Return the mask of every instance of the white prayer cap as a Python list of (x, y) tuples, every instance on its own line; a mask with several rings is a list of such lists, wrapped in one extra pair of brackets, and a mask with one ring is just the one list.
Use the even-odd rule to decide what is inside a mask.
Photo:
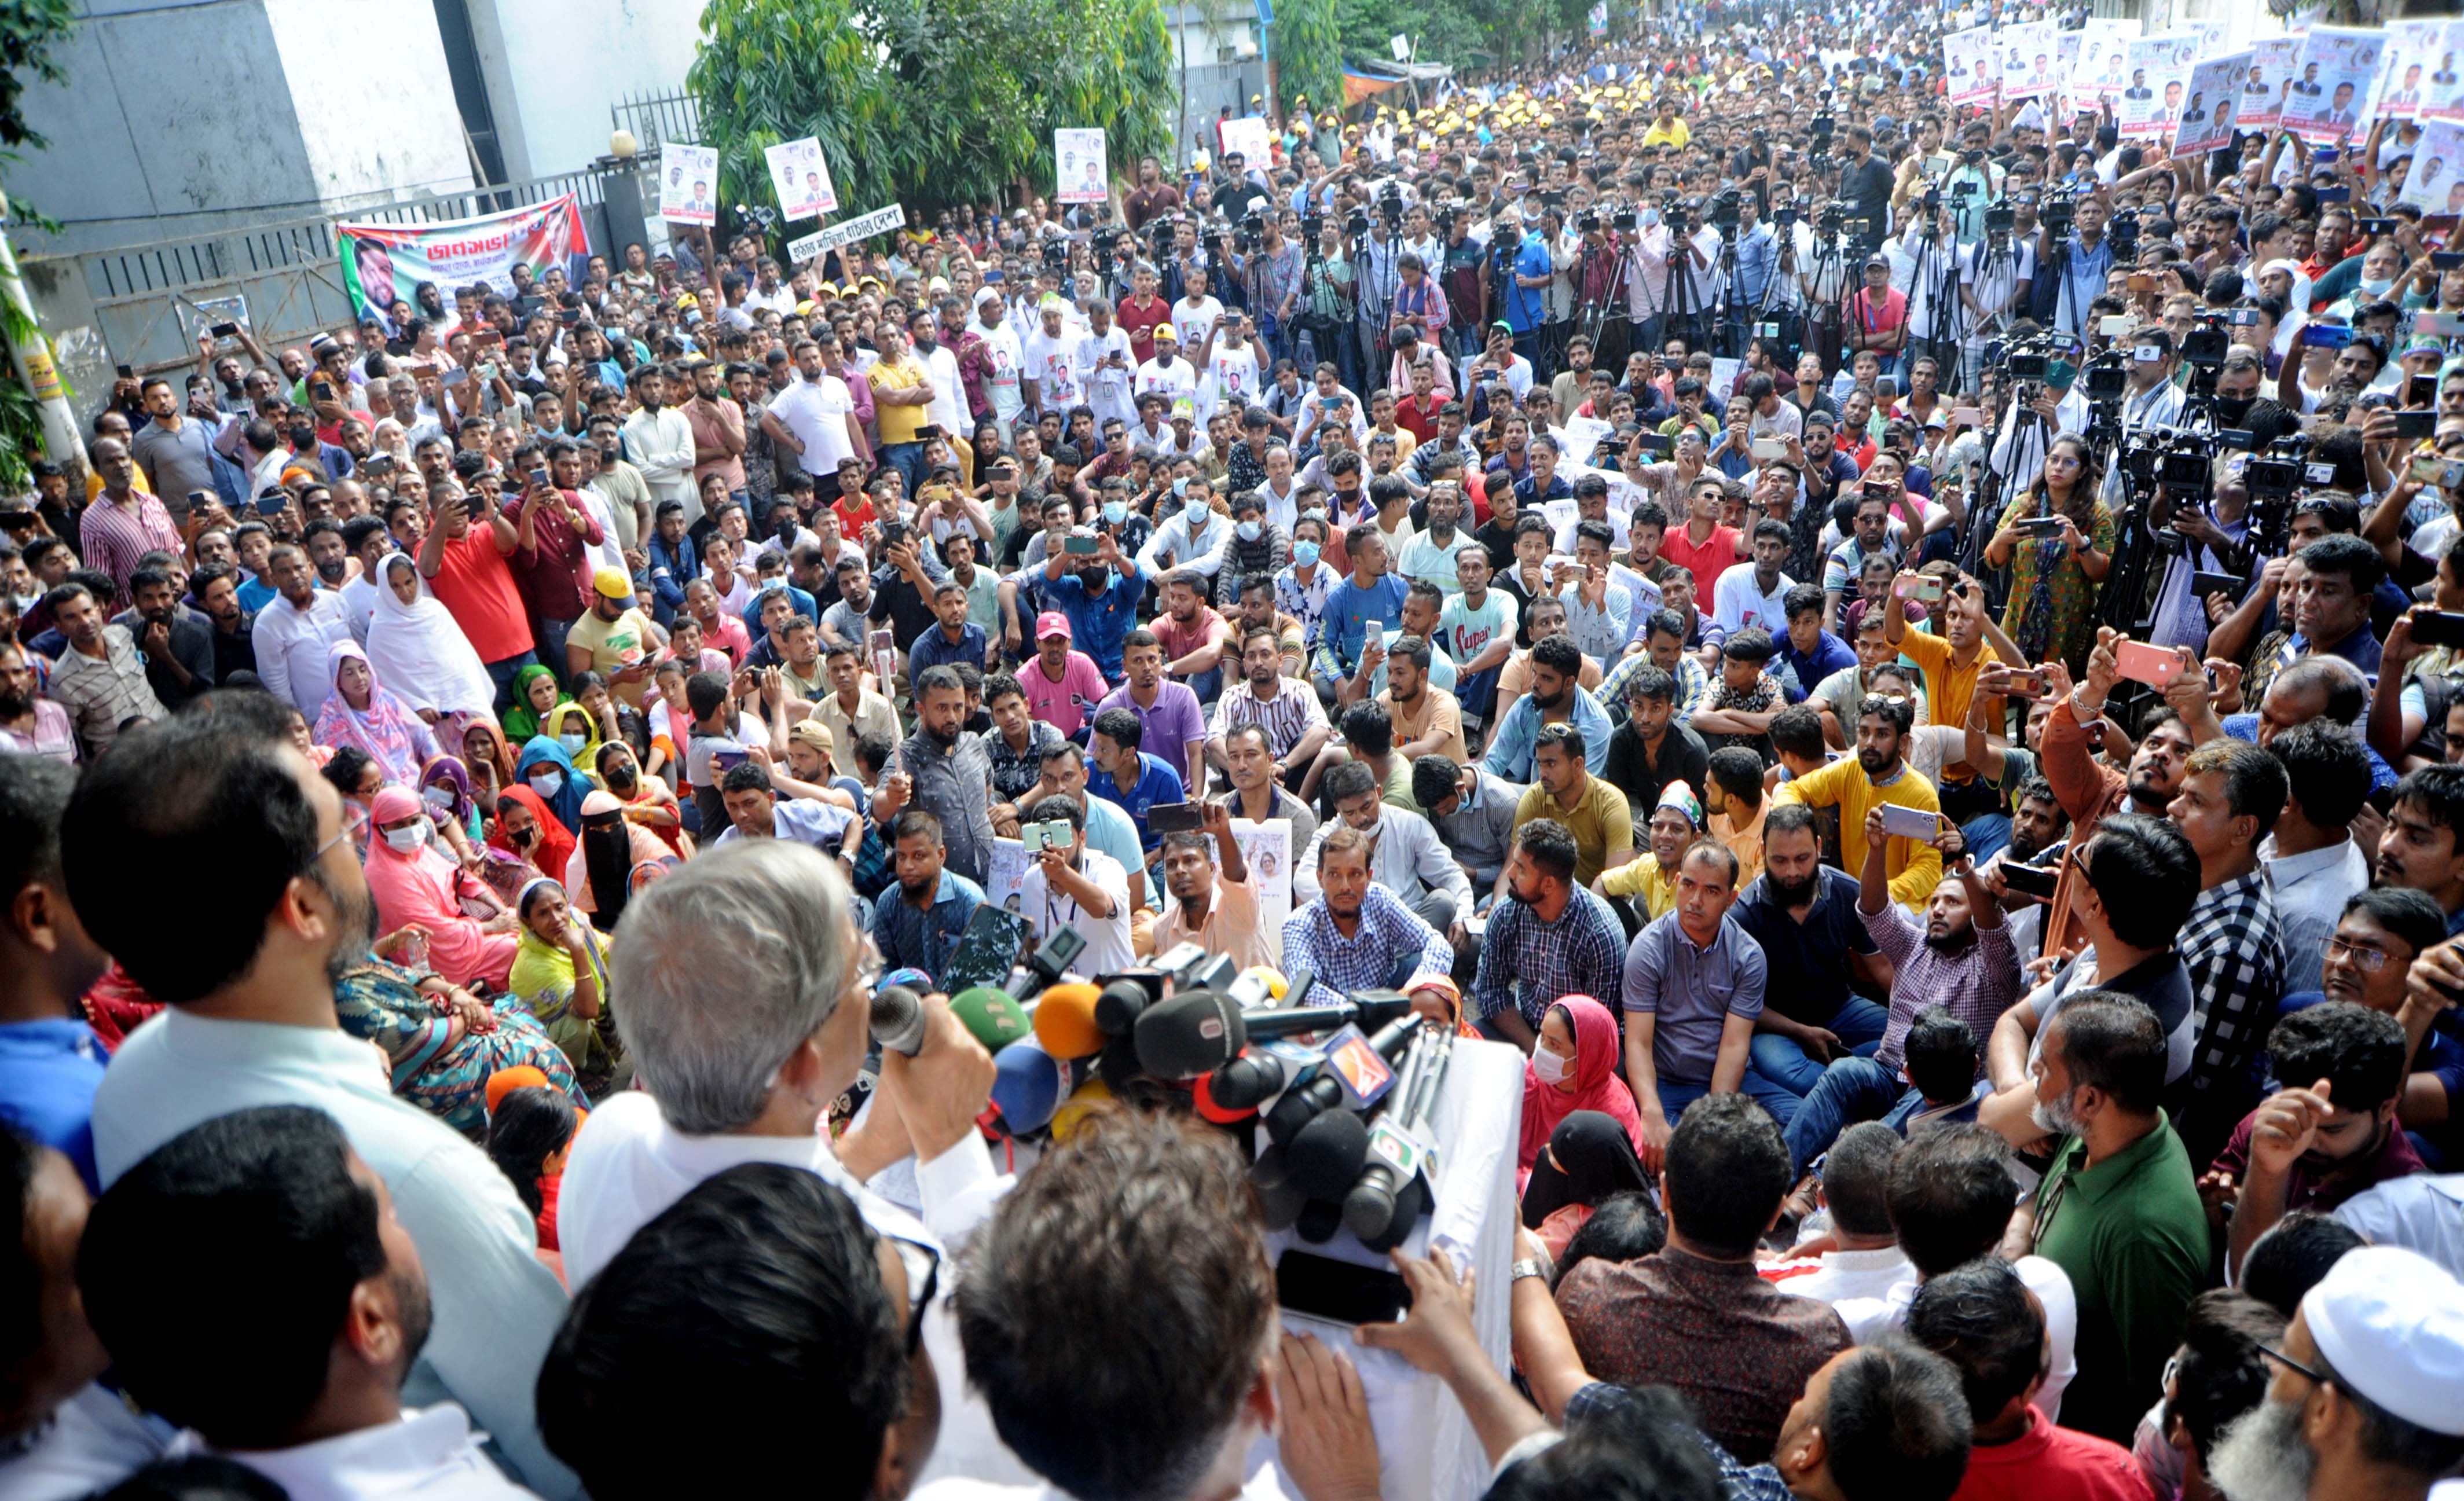
[(2464, 1435), (2464, 1283), (2417, 1252), (2394, 1247), (2364, 1247), (2344, 1254), (2304, 1297), (2300, 1308), (2315, 1345), (2342, 1381), (2399, 1418), (2440, 1434)]

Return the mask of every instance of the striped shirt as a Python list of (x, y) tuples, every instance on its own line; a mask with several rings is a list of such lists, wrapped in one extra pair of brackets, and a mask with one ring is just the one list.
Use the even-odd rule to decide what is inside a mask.
[(82, 740), (99, 751), (112, 744), (121, 725), (133, 717), (161, 720), (166, 713), (150, 687), (142, 657), (128, 629), (108, 624), (103, 629), (106, 654), (100, 658), (87, 656), (73, 646), (62, 651), (54, 669), (49, 697), (69, 711)]
[(99, 496), (85, 511), (80, 520), (77, 549), (87, 566), (108, 574), (115, 583), (114, 612), (131, 604), (129, 580), (143, 553), (157, 549), (179, 553), (185, 544), (163, 501), (151, 495), (136, 491), (134, 507)]
[(1223, 690), (1217, 702), (1209, 733), (1214, 739), (1223, 740), (1232, 730), (1254, 724), (1265, 729), (1273, 758), (1283, 760), (1310, 732), (1327, 724), (1326, 715), (1313, 690), (1297, 680), (1280, 679), (1273, 699), (1259, 699), (1246, 677)]

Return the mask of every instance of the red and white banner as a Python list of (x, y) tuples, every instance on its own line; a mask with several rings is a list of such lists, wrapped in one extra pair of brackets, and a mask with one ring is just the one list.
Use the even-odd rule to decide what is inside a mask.
[(384, 312), (396, 300), (416, 301), (415, 289), (422, 283), (435, 283), (450, 307), (454, 289), (479, 283), (509, 294), (513, 291), (512, 268), (527, 264), (536, 275), (587, 249), (576, 194), (568, 193), (547, 202), (495, 214), (435, 224), (337, 223), (336, 237), (345, 283), (358, 313)]

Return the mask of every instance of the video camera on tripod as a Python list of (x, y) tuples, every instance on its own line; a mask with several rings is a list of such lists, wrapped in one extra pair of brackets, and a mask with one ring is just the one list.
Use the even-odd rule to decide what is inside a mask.
[(2068, 235), (2075, 220), (2078, 198), (2076, 190), (2063, 189), (2051, 192), (2042, 198), (2038, 206), (2040, 223), (2053, 239), (2059, 240)]

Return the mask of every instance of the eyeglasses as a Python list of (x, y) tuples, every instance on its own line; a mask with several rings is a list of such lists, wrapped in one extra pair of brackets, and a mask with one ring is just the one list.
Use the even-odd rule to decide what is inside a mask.
[(893, 1237), (891, 1241), (904, 1267), (910, 1305), (904, 1343), (905, 1352), (912, 1358), (920, 1348), (926, 1312), (936, 1294), (940, 1255), (930, 1247)]
[(2317, 1383), (2330, 1384), (2333, 1379), (2325, 1372), (2294, 1359), (2278, 1349), (2260, 1343), (2256, 1348), (2262, 1354)]
[(2365, 973), (2374, 974), (2379, 973), (2395, 960), (2395, 957), (2383, 950), (2362, 944), (2349, 942), (2332, 935), (2325, 943), (2327, 954), (2347, 956), (2355, 965)]

